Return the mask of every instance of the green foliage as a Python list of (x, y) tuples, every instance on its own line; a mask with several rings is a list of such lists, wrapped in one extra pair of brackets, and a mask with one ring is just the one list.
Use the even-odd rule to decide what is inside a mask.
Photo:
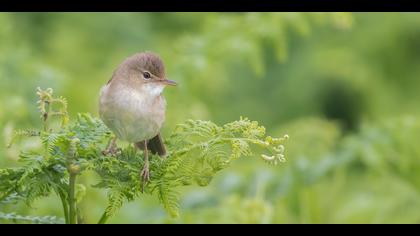
[[(64, 97), (54, 98), (52, 95), (52, 89), (50, 88), (44, 91), (42, 90), (38, 87), (37, 90), (37, 94), (39, 98), (38, 102), (37, 100), (38, 105), (38, 109), (41, 115), (41, 118), (44, 122), (44, 124), (47, 124), (47, 119), (51, 116), (59, 116), (61, 119), (61, 127), (65, 126), (68, 122), (67, 105), (67, 101)], [(53, 106), (57, 104), (60, 105), (58, 110), (53, 110)], [(46, 131), (48, 126), (44, 126), (44, 131)]]
[(272, 48), (277, 60), (281, 62), (286, 61), (288, 55), (287, 46), (290, 37), (288, 32), (293, 32), (303, 36), (309, 35), (312, 27), (316, 26), (316, 24), (324, 24), (329, 23), (339, 28), (349, 28), (352, 24), (352, 18), (351, 14), (345, 13), (335, 13), (331, 14), (319, 13), (312, 14), (302, 13), (292, 13), (278, 14), (280, 13), (223, 14), (222, 17), (215, 17), (216, 13), (201, 16), (203, 26), (197, 35), (187, 35), (177, 38), (174, 43), (176, 49), (172, 49), (174, 54), (182, 52), (183, 56), (181, 61), (177, 62), (178, 66), (183, 66), (185, 70), (192, 75), (199, 73), (209, 79), (216, 71), (218, 75), (225, 76), (227, 73), (226, 63), (242, 63), (249, 68), (259, 77), (264, 76), (266, 70), (264, 60), (264, 53), (265, 47)]
[[(284, 148), (282, 144), (287, 137), (281, 138), (274, 138), (270, 136), (265, 136), (265, 129), (256, 122), (241, 117), (238, 121), (219, 126), (209, 121), (189, 120), (183, 124), (179, 125), (167, 141), (168, 153), (167, 158), (153, 157), (150, 165), (151, 181), (144, 187), (139, 174), (143, 166), (143, 153), (138, 151), (132, 146), (125, 147), (116, 157), (103, 155), (102, 151), (111, 137), (111, 133), (99, 119), (87, 114), (79, 114), (74, 123), (68, 125), (67, 104), (63, 98), (53, 98), (52, 89), (43, 90), (38, 89), (38, 102), (44, 129), (40, 131), (27, 130), (16, 132), (15, 136), (19, 135), (39, 137), (44, 147), (44, 152), (21, 152), (19, 160), (24, 164), (20, 167), (4, 169), (0, 169), (0, 189), (2, 194), (0, 200), (7, 202), (18, 197), (23, 200), (29, 205), (35, 200), (55, 192), (62, 199), (66, 221), (71, 220), (72, 204), (81, 201), (85, 190), (83, 186), (78, 187), (71, 181), (86, 171), (94, 171), (100, 178), (99, 182), (93, 187), (107, 189), (109, 205), (106, 209), (104, 217), (109, 217), (115, 214), (123, 205), (127, 201), (132, 201), (144, 193), (156, 196), (171, 216), (178, 216), (179, 202), (179, 187), (189, 185), (207, 186), (215, 174), (228, 166), (232, 161), (244, 156), (253, 156), (252, 146), (256, 146), (267, 154), (261, 154), (262, 160), (275, 165), (284, 161)], [(49, 218), (27, 218), (11, 214), (3, 216), (10, 219), (40, 222), (54, 220)], [(61, 126), (56, 129), (47, 128), (50, 121), (51, 113), (61, 118)], [(59, 103), (58, 112), (51, 108), (54, 103)]]
[[(151, 50), (160, 54), (165, 62), (168, 77), (179, 82), (178, 88), (165, 90), (168, 108), (163, 135), (168, 142), (174, 126), (188, 119), (210, 120), (217, 124), (226, 124), (241, 115), (262, 122), (272, 136), (279, 137), (286, 133), (293, 137), (286, 145), (287, 164), (274, 168), (252, 158), (242, 158), (229, 167), (229, 171), (220, 171), (207, 187), (183, 186), (172, 189), (182, 212), (178, 218), (169, 218), (158, 198), (157, 188), (150, 196), (150, 188), (138, 200), (127, 203), (127, 197), (120, 195), (124, 207), (109, 221), (113, 223), (389, 223), (420, 223), (420, 211), (418, 150), (420, 111), (419, 75), (420, 71), (420, 15), (416, 13), (0, 13), (0, 158), (0, 168), (20, 167), (25, 164), (17, 161), (21, 150), (44, 155), (45, 149), (39, 137), (39, 115), (34, 104), (36, 87), (52, 87), (56, 93), (65, 96), (69, 103), (70, 125), (74, 126), (79, 112), (97, 114), (97, 92), (124, 58), (138, 51)], [(76, 178), (75, 197), (86, 222), (95, 222), (108, 200), (103, 190), (91, 188), (101, 179), (93, 169), (84, 171)], [(50, 203), (66, 198), (67, 192), (57, 199), (52, 190), (49, 198), (39, 198), (28, 207), (21, 196), (13, 194), (0, 202), (0, 212), (15, 212), (21, 215), (58, 215), (62, 205)], [(54, 116), (49, 120), (48, 133), (59, 133), (61, 118)], [(250, 143), (254, 157), (261, 158), (260, 154), (273, 155)], [(195, 185), (209, 181), (204, 177), (185, 181)], [(225, 144), (219, 151), (230, 154), (230, 144)], [(13, 147), (6, 148), (14, 135)], [(55, 103), (54, 111), (59, 111), (60, 103)]]
[[(190, 120), (183, 124), (178, 126), (174, 133), (167, 141), (169, 156), (163, 159), (158, 157), (153, 158), (150, 165), (152, 179), (145, 189), (145, 193), (156, 194), (166, 210), (173, 216), (178, 216), (178, 208), (179, 194), (176, 187), (190, 185), (207, 186), (217, 172), (225, 168), (234, 160), (242, 156), (252, 156), (251, 145), (255, 145), (268, 151), (271, 156), (261, 155), (264, 160), (272, 164), (276, 164), (284, 160), (282, 143), (285, 138), (273, 138), (269, 136), (265, 137), (265, 129), (256, 122), (241, 118), (240, 120), (225, 125), (221, 127), (209, 121), (196, 121)], [(110, 188), (109, 199), (110, 206), (106, 209), (108, 214), (113, 214), (122, 204), (124, 200), (132, 200), (141, 193), (141, 183), (138, 170), (143, 166), (141, 153), (136, 153), (134, 149), (130, 147), (122, 152), (117, 158), (98, 158), (95, 166), (103, 181), (96, 186)]]
[(375, 124), (364, 124), (361, 128), (360, 133), (356, 136), (347, 137), (343, 142), (343, 149), (352, 153), (353, 157), (363, 163), (364, 167), (371, 169), (374, 173), (382, 175), (391, 171), (395, 178), (409, 185), (417, 191), (420, 190), (420, 158), (419, 160), (420, 152), (416, 143), (411, 141), (420, 139), (420, 122), (419, 118), (411, 115), (396, 117), (383, 120)]
[(59, 219), (55, 216), (22, 216), (15, 213), (4, 213), (0, 212), (0, 220), (4, 220), (9, 221), (16, 223), (20, 222), (24, 223), (41, 224), (63, 224), (64, 220), (63, 219)]

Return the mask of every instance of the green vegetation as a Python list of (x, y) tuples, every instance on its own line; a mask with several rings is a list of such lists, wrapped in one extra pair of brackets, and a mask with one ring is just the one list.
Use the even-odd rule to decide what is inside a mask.
[[(74, 191), (75, 213), (80, 210), (80, 222), (96, 223), (105, 211), (113, 214), (107, 223), (419, 223), (420, 164), (418, 142), (420, 134), (420, 81), (417, 77), (420, 73), (420, 15), (416, 13), (64, 13), (0, 13), (0, 169), (17, 171), (31, 168), (43, 178), (64, 178), (63, 186), (68, 185), (67, 162), (61, 162), (61, 174), (45, 176), (53, 170), (44, 171), (39, 155), (57, 155), (55, 141), (64, 155), (57, 159), (63, 161), (71, 156), (66, 148), (76, 145), (78, 160), (84, 160), (83, 174), (77, 175)], [(126, 57), (144, 49), (159, 53), (165, 62), (169, 78), (178, 82), (180, 86), (163, 92), (169, 104), (163, 135), (175, 158), (164, 160), (152, 156), (152, 172), (162, 175), (149, 185), (144, 194), (139, 194), (137, 175), (142, 163), (141, 153), (134, 153), (126, 142), (117, 143), (123, 150), (120, 158), (102, 158), (92, 152), (106, 146), (108, 131), (97, 118), (99, 88), (110, 78), (114, 69)], [(56, 186), (14, 184), (21, 194), (10, 194), (0, 202), (0, 223), (59, 223), (65, 221), (63, 211), (68, 191)], [(270, 160), (276, 150), (262, 148), (266, 136), (279, 137), (290, 135), (285, 151), (286, 163), (274, 167), (254, 158), (239, 158), (227, 169), (214, 174), (238, 153)], [(52, 122), (45, 127), (36, 108), (34, 91), (37, 87), (54, 89), (54, 93), (68, 99), (68, 113), (63, 100), (59, 98), (51, 108)], [(239, 127), (257, 128), (256, 124), (244, 119), (230, 123), (242, 116), (265, 125), (267, 134), (245, 144), (249, 134), (231, 132)], [(203, 126), (206, 131), (204, 136), (188, 135)], [(158, 188), (170, 183), (171, 187), (165, 196)], [(173, 173), (167, 168), (182, 166), (182, 172)], [(0, 196), (5, 194), (5, 181), (0, 181)], [(254, 154), (249, 153), (246, 145), (251, 145)], [(211, 183), (203, 188), (192, 185), (206, 185), (211, 178)], [(49, 190), (50, 195), (43, 197), (44, 190)], [(212, 123), (194, 121), (211, 119)], [(97, 147), (83, 147), (83, 142)], [(37, 180), (27, 175), (25, 181)], [(186, 153), (175, 147), (186, 147)], [(226, 133), (238, 139), (234, 142)], [(26, 191), (31, 188), (43, 191)], [(215, 146), (199, 146), (205, 143)], [(27, 198), (32, 200), (29, 208)]]
[[(261, 158), (270, 164), (276, 165), (284, 160), (284, 146), (280, 144), (287, 138), (274, 138), (270, 136), (265, 137), (265, 128), (245, 118), (220, 127), (209, 121), (190, 120), (180, 125), (167, 141), (168, 154), (167, 158), (154, 157), (150, 165), (150, 170), (153, 177), (150, 182), (144, 186), (139, 175), (144, 166), (143, 153), (138, 151), (131, 145), (124, 149), (116, 156), (105, 156), (101, 153), (107, 146), (107, 140), (111, 140), (111, 133), (108, 129), (98, 118), (94, 118), (87, 114), (79, 114), (76, 122), (68, 126), (67, 101), (62, 97), (54, 98), (52, 89), (42, 90), (38, 88), (38, 107), (43, 123), (43, 131), (25, 130), (16, 131), (12, 141), (20, 136), (39, 137), (44, 147), (43, 153), (21, 152), (19, 161), (23, 162), (24, 166), (17, 168), (0, 169), (0, 202), (10, 197), (18, 197), (23, 200), (29, 205), (35, 200), (41, 197), (46, 197), (53, 191), (61, 200), (65, 222), (70, 224), (83, 223), (83, 214), (77, 206), (78, 202), (82, 201), (86, 191), (86, 186), (77, 183), (77, 179), (85, 171), (94, 171), (100, 177), (100, 181), (94, 187), (108, 189), (108, 205), (98, 223), (104, 223), (122, 207), (125, 201), (132, 201), (143, 193), (156, 195), (170, 215), (174, 217), (178, 216), (178, 197), (177, 187), (195, 184), (201, 186), (205, 186), (209, 184), (215, 173), (225, 168), (233, 161), (242, 156), (249, 156), (253, 154), (250, 145), (256, 145), (266, 150), (269, 155), (261, 154)], [(50, 126), (50, 119), (57, 115), (60, 119), (60, 127), (56, 132)], [(8, 214), (4, 219), (21, 220), (29, 220), (26, 218)], [(58, 104), (58, 110), (52, 108)], [(55, 219), (53, 216), (45, 219)]]

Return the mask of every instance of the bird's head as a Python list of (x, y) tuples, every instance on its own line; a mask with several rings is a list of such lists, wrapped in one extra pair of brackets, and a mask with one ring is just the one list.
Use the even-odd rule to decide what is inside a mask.
[(124, 80), (128, 79), (130, 85), (149, 91), (153, 93), (160, 94), (165, 86), (176, 86), (177, 82), (167, 79), (165, 72), (165, 68), (164, 64), (162, 60), (157, 54), (150, 52), (141, 52), (143, 53), (138, 53), (128, 58), (120, 65), (116, 75), (113, 76), (118, 78), (116, 80), (124, 79)]
[(154, 84), (169, 85), (173, 86), (178, 84), (176, 82), (168, 79), (166, 77), (164, 64), (160, 57), (154, 53), (150, 52), (137, 53), (139, 54), (134, 55), (134, 68), (140, 73), (144, 83), (147, 84)]

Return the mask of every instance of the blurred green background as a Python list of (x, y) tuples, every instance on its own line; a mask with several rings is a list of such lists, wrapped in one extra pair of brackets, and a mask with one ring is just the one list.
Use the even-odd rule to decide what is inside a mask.
[[(6, 145), (14, 129), (41, 126), (36, 108), (35, 87), (52, 87), (56, 94), (67, 97), (72, 118), (79, 112), (90, 112), (96, 115), (100, 87), (107, 82), (116, 66), (125, 58), (139, 51), (150, 50), (159, 53), (166, 63), (168, 77), (179, 82), (180, 86), (164, 91), (168, 102), (167, 119), (163, 133), (168, 135), (176, 125), (189, 118), (211, 120), (219, 124), (235, 120), (244, 115), (265, 125), (269, 135), (278, 136), (289, 135), (291, 139), (285, 144), (287, 162), (279, 166), (268, 166), (253, 158), (236, 161), (231, 168), (224, 171), (207, 187), (182, 188), (181, 217), (172, 220), (153, 197), (144, 197), (126, 205), (109, 223), (400, 223), (420, 223), (420, 14), (416, 13), (105, 13), (0, 13), (0, 168), (16, 166), (19, 150), (36, 148), (39, 144), (28, 138), (8, 149)], [(22, 204), (0, 207), (0, 211), (36, 215), (61, 215), (61, 208), (58, 198), (52, 196), (46, 199), (40, 199), (30, 208)], [(82, 205), (86, 221), (95, 223), (106, 203), (105, 193), (89, 188)], [(83, 176), (85, 185), (95, 184), (94, 176)]]

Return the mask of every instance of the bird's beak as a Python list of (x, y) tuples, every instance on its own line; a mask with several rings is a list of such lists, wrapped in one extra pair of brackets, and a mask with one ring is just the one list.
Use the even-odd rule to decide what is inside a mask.
[(163, 79), (162, 78), (161, 82), (166, 85), (172, 86), (176, 86), (177, 84), (178, 83), (172, 80), (166, 79), (167, 78)]

